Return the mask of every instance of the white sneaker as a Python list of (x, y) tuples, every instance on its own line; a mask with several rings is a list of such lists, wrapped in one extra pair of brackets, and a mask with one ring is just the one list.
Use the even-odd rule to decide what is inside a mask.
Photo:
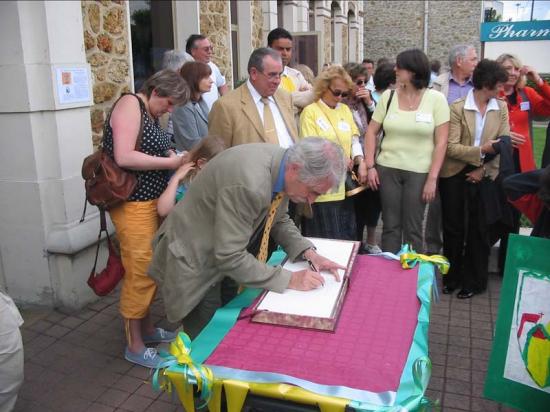
[(382, 252), (381, 248), (377, 245), (365, 244), (364, 249), (367, 253), (368, 254), (377, 254), (382, 253)]

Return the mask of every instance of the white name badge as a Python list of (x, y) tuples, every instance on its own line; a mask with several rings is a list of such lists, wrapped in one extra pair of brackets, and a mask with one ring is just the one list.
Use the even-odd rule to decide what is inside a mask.
[(344, 132), (349, 132), (351, 131), (351, 127), (347, 122), (343, 121), (339, 121), (338, 126), (339, 129)]
[(522, 111), (526, 111), (530, 110), (530, 103), (529, 101), (525, 101), (520, 103), (520, 110)]
[(431, 123), (433, 122), (433, 118), (431, 113), (416, 113), (416, 122), (419, 123)]
[(317, 125), (319, 126), (322, 131), (328, 131), (330, 127), (327, 122), (326, 122), (324, 118), (318, 118), (316, 121)]

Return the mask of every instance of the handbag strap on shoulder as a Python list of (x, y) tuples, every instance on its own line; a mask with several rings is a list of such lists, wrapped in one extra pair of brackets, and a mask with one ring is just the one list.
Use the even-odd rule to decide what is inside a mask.
[(111, 108), (107, 117), (104, 124), (102, 141), (100, 145), (103, 149), (103, 139), (105, 138), (107, 127), (109, 126), (112, 113), (119, 100), (126, 95), (131, 95), (135, 96), (139, 103), (140, 109), (140, 128), (136, 139), (135, 150), (140, 152), (143, 137), (144, 121), (144, 117), (146, 113), (145, 105), (141, 98), (136, 94), (132, 93), (123, 93), (115, 102)]

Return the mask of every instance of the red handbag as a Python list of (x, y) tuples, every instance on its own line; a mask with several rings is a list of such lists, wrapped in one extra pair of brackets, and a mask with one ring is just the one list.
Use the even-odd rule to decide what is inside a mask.
[[(87, 282), (87, 283), (97, 296), (104, 296), (110, 293), (115, 288), (122, 278), (125, 272), (122, 261), (113, 244), (109, 234), (106, 228), (106, 219), (104, 210), (100, 208), (100, 220), (101, 224), (98, 239), (94, 264)], [(101, 233), (105, 232), (107, 236), (109, 255), (106, 267), (100, 273), (96, 273), (96, 268), (100, 245)]]

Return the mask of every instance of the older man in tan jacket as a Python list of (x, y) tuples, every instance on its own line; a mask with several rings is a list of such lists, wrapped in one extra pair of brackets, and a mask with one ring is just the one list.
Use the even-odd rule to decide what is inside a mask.
[(281, 56), (275, 50), (268, 48), (258, 48), (252, 53), (248, 63), (249, 79), (238, 88), (226, 94), (215, 103), (209, 115), (209, 134), (222, 137), (227, 147), (248, 143), (272, 143), (288, 149), (297, 138), (297, 128), (294, 120), (292, 99), (290, 95), (279, 87), (283, 70)]

